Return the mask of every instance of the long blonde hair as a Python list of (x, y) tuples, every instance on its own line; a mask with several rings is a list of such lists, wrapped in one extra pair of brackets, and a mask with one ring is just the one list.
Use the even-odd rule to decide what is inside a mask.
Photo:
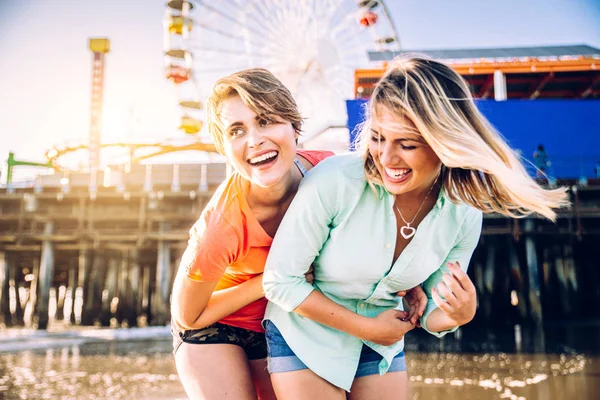
[(296, 133), (301, 131), (302, 119), (296, 103), (291, 93), (283, 83), (267, 70), (261, 67), (242, 70), (222, 78), (217, 81), (207, 102), (207, 126), (217, 150), (223, 155), (224, 128), (220, 119), (220, 106), (223, 101), (233, 96), (239, 96), (244, 103), (259, 116), (276, 116), (291, 123)]
[(401, 118), (406, 118), (413, 122), (424, 139), (440, 159), (442, 163), (441, 179), (444, 189), (451, 201), (466, 203), (487, 213), (494, 212), (511, 217), (522, 217), (536, 213), (554, 221), (556, 217), (555, 208), (569, 206), (566, 188), (549, 190), (541, 187), (528, 175), (519, 157), (479, 111), (475, 105), (466, 81), (450, 67), (440, 62), (425, 57), (411, 55), (395, 59), (376, 86), (368, 106), (367, 117), (359, 136), (359, 147), (363, 152), (365, 159), (364, 166), (368, 181), (372, 184), (382, 185), (381, 177), (369, 152), (370, 120), (377, 117), (378, 109), (384, 108)]

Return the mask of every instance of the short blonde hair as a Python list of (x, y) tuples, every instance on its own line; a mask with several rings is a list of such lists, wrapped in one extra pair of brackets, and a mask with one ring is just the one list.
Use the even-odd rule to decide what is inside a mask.
[(367, 118), (361, 129), (359, 144), (365, 158), (364, 168), (370, 184), (382, 185), (381, 177), (369, 152), (370, 120), (377, 117), (378, 108), (384, 108), (401, 118), (406, 118), (412, 121), (424, 139), (443, 163), (441, 179), (448, 197), (454, 202), (466, 203), (487, 213), (494, 212), (511, 217), (524, 217), (535, 212), (551, 220), (556, 220), (555, 208), (569, 206), (566, 188), (548, 190), (540, 187), (526, 171), (519, 157), (479, 111), (474, 102), (467, 83), (457, 72), (443, 63), (420, 56), (412, 55), (398, 58), (391, 62), (387, 71), (375, 87), (367, 112)]
[(220, 119), (220, 106), (223, 101), (237, 95), (252, 110), (259, 116), (277, 116), (290, 123), (297, 132), (301, 131), (302, 119), (296, 103), (290, 91), (268, 70), (260, 68), (252, 68), (243, 70), (222, 78), (217, 81), (207, 102), (207, 125), (214, 142), (216, 148), (219, 153), (224, 154), (224, 127)]

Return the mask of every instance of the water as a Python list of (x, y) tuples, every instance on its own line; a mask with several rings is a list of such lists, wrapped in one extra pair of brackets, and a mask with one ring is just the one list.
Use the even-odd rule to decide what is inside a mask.
[[(457, 334), (440, 340), (421, 331), (409, 333), (406, 350), (410, 379), (410, 398), (434, 400), (505, 399), (517, 400), (576, 399), (600, 399), (600, 329), (596, 326), (569, 325), (568, 327), (551, 327), (542, 332), (524, 327), (483, 330), (480, 326), (467, 326)], [(114, 341), (74, 344), (42, 349), (17, 351), (0, 353), (0, 399), (186, 399), (185, 394), (178, 380), (168, 337), (161, 340)]]
[(170, 354), (172, 342), (165, 340), (151, 341), (92, 343), (40, 350), (29, 350), (12, 353), (0, 354), (0, 398), (9, 399), (160, 399), (185, 398), (176, 373), (174, 362)]

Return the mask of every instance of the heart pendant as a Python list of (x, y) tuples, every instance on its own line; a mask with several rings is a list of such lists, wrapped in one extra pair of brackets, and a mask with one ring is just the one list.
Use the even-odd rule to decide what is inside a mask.
[(407, 225), (408, 226), (402, 226), (400, 232), (400, 233), (405, 239), (409, 239), (415, 235), (416, 231), (416, 229)]

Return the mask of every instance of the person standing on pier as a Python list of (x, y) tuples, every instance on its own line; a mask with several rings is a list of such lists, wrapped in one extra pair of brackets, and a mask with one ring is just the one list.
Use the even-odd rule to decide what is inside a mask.
[(536, 168), (536, 179), (541, 183), (547, 183), (548, 181), (547, 174), (548, 176), (548, 170), (551, 164), (548, 157), (543, 144), (539, 144), (533, 154), (534, 159)]
[[(279, 399), (404, 399), (408, 397), (403, 337), (414, 325), (398, 318), (396, 309), (400, 306), (394, 293), (421, 284), (428, 297), (428, 304), (419, 324), (438, 338), (470, 321), (476, 311), (476, 291), (465, 271), (481, 234), (482, 212), (518, 217), (536, 213), (554, 221), (553, 209), (568, 204), (565, 189), (544, 190), (529, 176), (516, 155), (477, 110), (465, 80), (449, 66), (429, 59), (415, 57), (395, 60), (375, 87), (369, 106), (369, 114), (360, 134), (360, 153), (330, 157), (319, 164), (302, 183), (275, 236), (264, 273), (263, 284), (269, 302), (264, 321), (269, 352), (268, 362), (274, 388)], [(308, 285), (303, 274), (313, 265), (314, 282)], [(387, 329), (373, 328), (376, 322), (387, 321)]]

